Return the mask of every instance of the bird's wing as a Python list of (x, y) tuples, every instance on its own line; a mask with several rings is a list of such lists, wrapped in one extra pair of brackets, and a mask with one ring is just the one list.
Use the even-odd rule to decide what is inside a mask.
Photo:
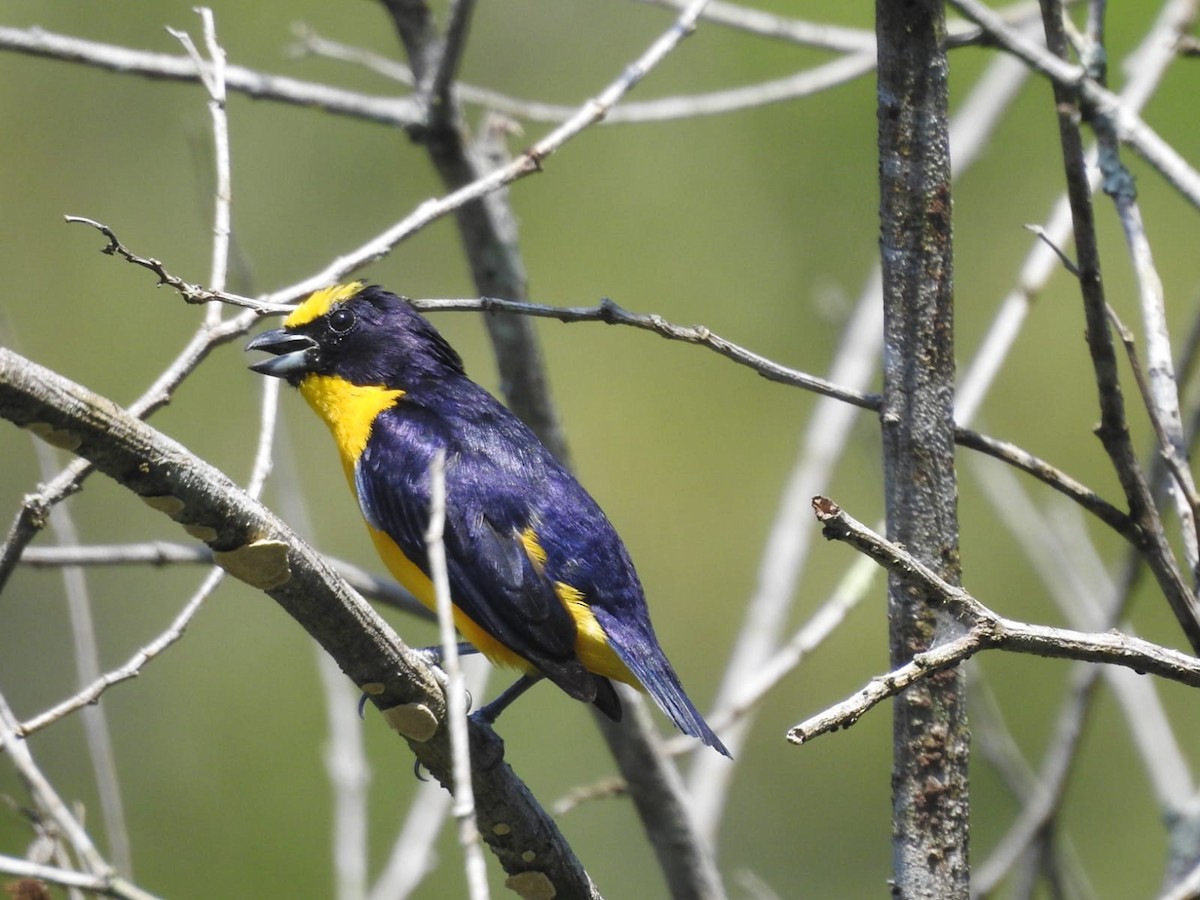
[[(458, 452), (448, 456), (446, 470), (447, 509), (443, 536), (452, 599), (457, 607), (497, 641), (524, 658), (574, 696), (590, 701), (596, 696), (595, 680), (575, 658), (576, 623), (557, 595), (555, 585), (532, 555), (521, 535), (533, 525), (529, 499), (488, 455)], [(354, 471), (360, 508), (370, 524), (388, 535), (412, 562), (429, 575), (424, 535), (429, 521), (430, 500), (428, 466), (439, 442), (435, 422), (413, 423), (411, 407), (403, 417), (381, 414)]]

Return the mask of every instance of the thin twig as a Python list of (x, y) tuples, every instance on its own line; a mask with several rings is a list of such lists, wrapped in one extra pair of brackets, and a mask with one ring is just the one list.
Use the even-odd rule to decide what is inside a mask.
[(1071, 500), (1103, 522), (1137, 547), (1145, 538), (1130, 516), (1066, 473), (1047, 462), (1008, 442), (999, 440), (968, 429), (958, 428), (955, 435), (956, 443), (1000, 460), (1026, 473)]
[(166, 649), (179, 640), (206, 600), (223, 580), (224, 570), (214, 568), (167, 628), (153, 640), (142, 647), (124, 664), (102, 674), (71, 697), (40, 714), (20, 724), (16, 731), (19, 736), (27, 737), (59, 721), (76, 711), (95, 703), (108, 688), (139, 676), (145, 665), (156, 658)]
[(430, 105), (430, 127), (436, 127), (437, 117), (452, 114), (454, 109), (450, 95), (458, 74), (465, 51), (469, 27), (476, 5), (476, 0), (452, 0), (445, 34), (440, 46), (434, 69), (428, 76), (428, 101)]
[[(390, 854), (368, 896), (370, 900), (401, 900), (411, 895), (435, 866), (437, 854), (436, 847), (442, 824), (450, 810), (452, 796), (439, 785), (431, 781), (424, 781), (420, 786), (410, 804), (405, 821), (394, 842)], [(481, 697), (484, 693), (493, 667), (482, 657), (460, 659), (466, 673), (466, 687), (468, 696)]]
[[(1087, 327), (1087, 339), (1097, 387), (1101, 418), (1098, 434), (1122, 486), (1131, 516), (1142, 536), (1139, 545), (1165, 597), (1193, 649), (1200, 652), (1200, 604), (1183, 577), (1163, 529), (1162, 521), (1129, 434), (1115, 351), (1109, 327), (1092, 200), (1086, 171), (1076, 103), (1072, 91), (1055, 81), (1054, 90), (1060, 138), (1080, 271), (1079, 282)], [(1062, 7), (1056, 0), (1042, 0), (1047, 43), (1055, 55), (1066, 53), (1066, 40), (1062, 27)]]
[[(83, 709), (83, 727), (87, 752), (95, 778), (102, 820), (107, 833), (114, 867), (132, 877), (132, 849), (107, 711), (99, 706), (90, 706)], [(87, 685), (101, 676), (100, 654), (88, 585), (82, 568), (64, 567), (61, 572), (66, 598), (76, 671), (76, 685)], [(58, 543), (66, 546), (79, 545), (79, 533), (67, 504), (60, 504), (50, 511), (50, 526)], [(35, 448), (43, 478), (48, 479), (56, 472), (58, 465), (53, 449), (38, 440)]]
[(98, 895), (129, 900), (156, 900), (155, 896), (116, 876), (96, 875), (77, 872), (59, 867), (31, 862), (27, 860), (0, 854), (0, 872), (19, 878), (35, 879), (66, 888), (84, 890)]
[[(1041, 239), (1031, 247), (1021, 268), (1016, 287), (1005, 297), (984, 342), (959, 387), (954, 410), (960, 424), (969, 424), (1018, 335), (1030, 308), (1054, 271), (1054, 257), (1061, 260), (1077, 273), (1078, 269), (1060, 249), (1072, 233), (1069, 198), (1064, 194), (1056, 203), (1046, 225), (1032, 229)], [(1120, 95), (1120, 102), (1133, 112), (1140, 111), (1150, 99), (1174, 57), (1172, 47), (1178, 35), (1187, 30), (1195, 14), (1196, 0), (1171, 0), (1165, 6), (1139, 45), (1123, 62), (1128, 77)], [(1095, 165), (1098, 155), (1094, 147), (1087, 152), (1085, 167), (1093, 191), (1099, 184), (1099, 172)]]
[[(869, 30), (851, 28), (790, 18), (719, 0), (712, 0), (703, 15), (704, 21), (763, 37), (781, 40), (807, 47), (847, 53), (866, 51), (875, 52), (875, 34)], [(983, 31), (979, 28), (960, 21), (948, 22), (947, 47), (968, 45), (978, 41)], [(1037, 15), (1036, 3), (1018, 2), (997, 14), (1004, 20), (1016, 24)], [(678, 10), (682, 8), (686, 0), (639, 0), (639, 2)]]
[[(1189, 549), (1192, 568), (1196, 568), (1196, 559), (1191, 553), (1195, 548), (1197, 514), (1200, 509), (1200, 497), (1186, 459), (1186, 448), (1178, 406), (1174, 410), (1174, 416), (1156, 400), (1151, 367), (1144, 367), (1140, 360), (1134, 335), (1110, 305), (1107, 312), (1124, 348), (1154, 431), (1161, 456), (1174, 479), (1177, 490), (1175, 492), (1182, 502), (1178, 511), (1184, 526), (1185, 544)], [(1171, 429), (1178, 424), (1178, 435), (1171, 434)], [(1167, 424), (1173, 417), (1174, 423)], [(1172, 385), (1174, 377), (1172, 364)]]
[[(1104, 191), (1112, 199), (1122, 226), (1138, 289), (1147, 353), (1147, 369), (1135, 368), (1144, 403), (1153, 423), (1161, 454), (1174, 475), (1179, 489), (1172, 492), (1180, 521), (1185, 558), (1195, 578), (1200, 567), (1200, 546), (1197, 535), (1198, 498), (1195, 484), (1188, 466), (1177, 380), (1175, 374), (1166, 315), (1163, 286), (1157, 272), (1142, 218), (1133, 177), (1120, 158), (1120, 147), (1112, 119), (1086, 106), (1082, 109), (1097, 135)], [(1103, 87), (1106, 83), (1106, 50), (1103, 43), (1103, 3), (1093, 3), (1089, 5), (1088, 34), (1081, 55), (1092, 78)], [(1132, 335), (1121, 325), (1119, 329), (1132, 360), (1134, 349)]]
[(696, 20), (705, 4), (705, 0), (692, 0), (687, 10), (607, 87), (581, 105), (572, 117), (539, 140), (512, 161), (485, 174), (439, 199), (426, 201), (408, 216), (356, 249), (336, 259), (322, 271), (262, 299), (268, 303), (288, 302), (337, 281), (369, 263), (384, 257), (401, 241), (430, 223), (517, 180), (542, 170), (547, 159), (565, 144), (599, 121), (677, 47), (694, 29)]
[[(874, 71), (874, 37), (870, 36), (870, 46), (843, 55), (836, 59), (786, 76), (739, 87), (709, 92), (664, 97), (637, 102), (623, 102), (608, 113), (599, 125), (666, 122), (681, 119), (742, 111), (769, 104), (798, 100), (849, 82)], [(462, 103), (478, 105), (526, 122), (563, 123), (577, 112), (577, 107), (516, 97), (487, 88), (459, 81), (452, 87), (455, 98)], [(404, 85), (412, 86), (415, 80), (410, 68), (387, 57), (325, 38), (306, 28), (298, 31), (298, 47), (304, 51), (361, 66)]]
[[(449, 298), (412, 300), (413, 306), (424, 311), (500, 311), (556, 319), (565, 323), (593, 321), (624, 325), (653, 332), (664, 338), (703, 346), (755, 372), (770, 381), (797, 387), (867, 410), (879, 411), (880, 398), (774, 362), (721, 337), (703, 325), (683, 326), (674, 324), (657, 315), (630, 312), (607, 298), (592, 307), (562, 307), (484, 297), (480, 298)], [(1128, 537), (1132, 535), (1128, 517), (1087, 488), (1048, 463), (1012, 445), (960, 427), (954, 436), (958, 443), (1003, 459), (1068, 496)], [(157, 260), (150, 260), (157, 274), (182, 293), (188, 288), (207, 298), (223, 300), (224, 296), (213, 295), (174, 276)], [(122, 246), (109, 226), (86, 220), (103, 232), (113, 244), (121, 247), (120, 255), (140, 264), (145, 260)], [(257, 304), (260, 311), (289, 311), (292, 306), (239, 298), (241, 305)]]
[(78, 820), (35, 762), (27, 742), (17, 734), (18, 722), (5, 697), (0, 693), (0, 743), (4, 746), (6, 754), (37, 808), (53, 822), (59, 834), (67, 843), (90, 875), (110, 882), (116, 875), (115, 870), (101, 855), (84, 827)]
[(999, 649), (1048, 657), (1118, 665), (1195, 687), (1200, 687), (1200, 660), (1187, 654), (1117, 632), (1091, 633), (1024, 623), (1002, 617), (986, 607), (964, 589), (950, 584), (907, 552), (864, 526), (827, 498), (817, 496), (812, 503), (827, 538), (843, 541), (920, 590), (932, 601), (945, 605), (960, 621), (965, 632), (915, 656), (911, 662), (873, 680), (855, 695), (791, 728), (787, 738), (796, 745), (849, 726), (881, 701), (893, 697), (915, 682), (960, 663), (983, 650)]
[(1054, 253), (1067, 271), (1076, 278), (1080, 277), (1081, 273), (1078, 266), (1049, 234), (1043, 226), (1035, 224), (1026, 224), (1025, 229), (1033, 233), (1040, 242)]
[(209, 286), (216, 290), (224, 290), (226, 286), (232, 226), (232, 192), (231, 159), (228, 118), (226, 111), (227, 94), (226, 73), (226, 53), (217, 40), (214, 18), (211, 9), (201, 7), (197, 10), (202, 19), (209, 64), (201, 69), (202, 77), (211, 99), (209, 105), (213, 128), (216, 187), (214, 201), (212, 265)]
[[(34, 568), (69, 566), (150, 565), (157, 566), (179, 564), (211, 564), (214, 560), (212, 550), (203, 545), (177, 544), (165, 540), (134, 544), (27, 548), (21, 558), (22, 563)], [(431, 621), (435, 615), (392, 579), (376, 576), (349, 562), (331, 557), (325, 557), (327, 563), (358, 593), (369, 599), (381, 602), (414, 616)]]
[(486, 312), (501, 311), (554, 319), (567, 323), (591, 321), (623, 325), (653, 332), (664, 338), (703, 346), (741, 365), (747, 366), (768, 380), (803, 388), (869, 410), (878, 410), (878, 396), (843, 387), (821, 378), (775, 363), (716, 334), (703, 325), (683, 326), (674, 324), (657, 315), (630, 312), (606, 297), (598, 305), (585, 307), (550, 306), (485, 297), (476, 299), (419, 299), (412, 302), (420, 310), (480, 310)]
[[(413, 97), (373, 96), (282, 76), (267, 74), (236, 65), (228, 65), (224, 76), (229, 89), (255, 99), (262, 99), (317, 109), (405, 129), (419, 128), (424, 122), (424, 116)], [(99, 68), (156, 79), (192, 83), (200, 80), (194, 62), (187, 55), (177, 56), (117, 46), (50, 32), (37, 27), (24, 29), (0, 26), (0, 49), (93, 66)]]
[(485, 900), (489, 896), (485, 865), (480, 846), (480, 835), (476, 824), (469, 741), (467, 731), (467, 707), (465, 682), (459, 659), (443, 534), (446, 516), (445, 450), (438, 449), (429, 469), (431, 505), (429, 522), (425, 535), (426, 550), (431, 578), (435, 591), (442, 656), (440, 665), (447, 677), (447, 722), (450, 730), (454, 783), (452, 812), (457, 820), (459, 841), (465, 860), (465, 869), (470, 897), (474, 900)]
[(1079, 96), (1093, 110), (1093, 114), (1108, 117), (1119, 137), (1165, 178), (1168, 183), (1194, 206), (1200, 207), (1200, 174), (1186, 160), (1116, 96), (1088, 78), (1084, 67), (1071, 64), (1022, 36), (979, 0), (950, 0), (950, 5), (983, 28), (998, 46), (1026, 61), (1033, 69), (1051, 80), (1057, 88)]
[(189, 304), (201, 304), (218, 302), (248, 309), (260, 315), (285, 313), (291, 310), (299, 294), (291, 298), (292, 303), (267, 303), (221, 290), (203, 287), (186, 281), (168, 271), (162, 261), (151, 257), (143, 257), (134, 253), (121, 242), (111, 227), (87, 217), (68, 215), (64, 217), (66, 222), (86, 224), (100, 231), (110, 242), (100, 251), (106, 254), (120, 257), (133, 264), (151, 271), (159, 278), (158, 283), (172, 288)]
[(260, 434), (246, 488), (248, 494), (257, 499), (261, 497), (263, 489), (273, 467), (273, 456), (275, 425), (278, 416), (281, 380), (273, 378), (262, 379), (263, 384), (260, 408)]
[[(874, 52), (876, 36), (868, 29), (857, 29), (790, 18), (717, 0), (711, 0), (702, 14), (704, 21), (763, 37), (778, 39), (802, 46), (844, 53), (867, 51)], [(639, 0), (639, 2), (668, 8), (678, 12), (686, 8), (687, 0)]]

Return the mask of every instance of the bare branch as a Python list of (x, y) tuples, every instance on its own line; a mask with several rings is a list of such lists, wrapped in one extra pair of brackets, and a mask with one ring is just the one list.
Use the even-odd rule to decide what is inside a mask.
[[(46, 525), (50, 510), (58, 503), (78, 491), (92, 469), (85, 460), (75, 460), (55, 478), (36, 492), (26, 496), (0, 550), (0, 591), (4, 587), (29, 543)], [(167, 403), (175, 390), (216, 347), (246, 333), (257, 315), (248, 311), (215, 325), (202, 326), (181, 353), (140, 398), (128, 407), (130, 414), (140, 417), (147, 416)]]
[[(1177, 394), (1173, 412), (1169, 400), (1165, 407), (1155, 395), (1156, 388), (1151, 382), (1154, 376), (1141, 363), (1134, 334), (1121, 320), (1114, 309), (1109, 305), (1108, 315), (1123, 345), (1157, 439), (1161, 457), (1174, 479), (1176, 488), (1174, 492), (1180, 501), (1179, 515), (1184, 526), (1185, 543), (1192, 560), (1192, 568), (1196, 569), (1195, 546), (1197, 515), (1200, 510), (1200, 497), (1188, 466)], [(1175, 384), (1172, 363), (1171, 370), (1171, 386)], [(1191, 540), (1185, 540), (1189, 533)]]
[[(345, 585), (299, 537), (221, 474), (167, 438), (106, 400), (0, 347), (0, 415), (46, 439), (90, 459), (97, 468), (194, 533), (203, 534), (222, 568), (270, 595), (334, 657), (347, 675), (368, 694), (393, 729), (407, 738), (417, 758), (443, 785), (452, 783), (449, 744), (444, 728), (445, 702), (441, 688), (422, 658), (405, 646), (386, 623)], [(510, 874), (536, 872), (565, 897), (595, 897), (597, 892), (554, 824), (507, 765), (501, 762), (475, 771), (476, 802), (483, 836)], [(497, 737), (489, 731), (472, 725), (473, 757), (497, 760)]]
[(292, 309), (291, 305), (267, 304), (221, 290), (190, 283), (168, 271), (160, 260), (135, 254), (124, 245), (109, 226), (86, 217), (70, 215), (64, 217), (66, 222), (86, 224), (100, 231), (110, 242), (100, 251), (107, 255), (120, 257), (133, 264), (150, 271), (158, 277), (158, 283), (173, 288), (187, 303), (198, 304), (218, 302), (248, 309), (260, 314), (283, 313)]
[[(844, 27), (790, 18), (720, 0), (712, 0), (702, 15), (704, 22), (720, 25), (763, 37), (781, 40), (802, 46), (847, 53), (866, 51), (874, 53), (876, 36), (869, 30)], [(948, 24), (947, 47), (961, 46), (977, 42), (984, 31), (959, 20)], [(1037, 15), (1036, 3), (1018, 2), (998, 14), (1004, 22), (1018, 23)], [(637, 0), (643, 3), (679, 10), (685, 5), (686, 0)]]
[(1143, 536), (1130, 516), (1104, 499), (1069, 475), (1045, 461), (1012, 444), (966, 429), (958, 428), (955, 433), (956, 443), (998, 459), (1030, 475), (1071, 500), (1116, 531), (1136, 546), (1140, 546)]
[[(451, 3), (448, 23), (444, 39), (441, 43), (433, 72), (429, 74), (428, 94), (431, 117), (454, 115), (454, 107), (451, 101), (451, 92), (457, 76), (465, 50), (469, 26), (476, 4), (476, 0), (455, 0)], [(430, 127), (437, 127), (435, 122), (431, 122)]]
[[(1163, 530), (1162, 523), (1130, 437), (1107, 312), (1089, 183), (1087, 179), (1075, 98), (1070, 88), (1055, 80), (1054, 93), (1080, 273), (1079, 281), (1087, 327), (1087, 339), (1098, 389), (1101, 421), (1098, 433), (1123, 488), (1130, 511), (1142, 537), (1140, 545), (1146, 560), (1191, 646), (1200, 653), (1200, 604), (1183, 578)], [(1066, 39), (1062, 29), (1062, 7), (1054, 0), (1042, 0), (1047, 43), (1054, 56), (1066, 53)]]
[(1200, 207), (1200, 173), (1116, 96), (1088, 77), (1084, 68), (1070, 63), (1025, 38), (1004, 22), (980, 0), (950, 0), (950, 4), (965, 16), (980, 25), (999, 46), (1023, 59), (1036, 71), (1050, 79), (1058, 90), (1073, 96), (1077, 93), (1081, 100), (1090, 107), (1094, 115), (1108, 118), (1119, 137), (1165, 178), (1170, 185), (1195, 206)]
[(606, 297), (596, 306), (576, 307), (553, 306), (486, 297), (475, 299), (419, 299), (411, 301), (415, 307), (424, 311), (455, 310), (504, 311), (539, 317), (556, 319), (565, 323), (586, 322), (599, 322), (624, 325), (652, 332), (664, 338), (703, 346), (741, 365), (746, 366), (768, 380), (803, 388), (869, 410), (878, 410), (878, 396), (842, 387), (818, 377), (775, 363), (716, 334), (703, 325), (683, 326), (674, 324), (657, 315), (630, 312)]
[[(82, 721), (86, 747), (97, 789), (101, 817), (107, 835), (113, 867), (132, 877), (132, 849), (107, 710), (93, 705), (83, 710)], [(100, 654), (90, 593), (84, 571), (75, 567), (64, 567), (61, 572), (66, 599), (76, 672), (76, 684), (81, 686), (95, 681), (101, 675)], [(59, 545), (71, 546), (79, 544), (79, 532), (68, 506), (61, 504), (50, 510), (49, 523)], [(55, 451), (40, 440), (34, 442), (43, 478), (50, 478), (58, 468)]]
[(134, 678), (141, 674), (143, 667), (182, 637), (185, 630), (207, 599), (222, 582), (225, 572), (219, 568), (214, 568), (164, 632), (140, 649), (122, 666), (104, 673), (74, 695), (46, 711), (20, 724), (17, 733), (22, 737), (26, 737), (49, 726), (78, 710), (96, 702), (109, 687)]
[(149, 897), (133, 886), (122, 883), (115, 870), (101, 855), (86, 830), (36, 763), (26, 741), (16, 734), (17, 721), (5, 697), (0, 693), (0, 743), (39, 812), (51, 820), (58, 832), (81, 862), (85, 871), (111, 891), (120, 884), (122, 893), (118, 896)]
[(852, 697), (795, 726), (788, 734), (789, 741), (799, 744), (826, 733), (850, 726), (877, 704), (930, 675), (956, 665), (983, 650), (998, 649), (1049, 657), (1119, 665), (1142, 674), (1148, 673), (1194, 687), (1200, 687), (1200, 662), (1195, 657), (1117, 632), (1089, 633), (1029, 624), (1004, 618), (982, 604), (964, 589), (949, 584), (899, 546), (888, 541), (861, 524), (826, 497), (816, 497), (813, 506), (827, 538), (844, 541), (955, 614), (965, 632), (915, 656), (911, 662), (877, 678)]
[[(174, 564), (212, 564), (214, 560), (212, 550), (203, 545), (190, 545), (157, 541), (140, 544), (63, 547), (35, 547), (26, 549), (20, 559), (21, 563), (33, 567), (132, 565), (137, 564), (158, 566)], [(326, 561), (353, 590), (369, 599), (383, 603), (421, 619), (433, 620), (433, 613), (391, 578), (378, 577), (349, 562), (331, 557), (325, 557)]]
[(0, 854), (0, 872), (20, 878), (35, 879), (66, 888), (85, 890), (99, 895), (127, 900), (156, 900), (155, 896), (114, 875), (95, 875), (83, 873)]
[[(880, 395), (867, 394), (774, 362), (721, 337), (703, 325), (683, 326), (674, 324), (657, 315), (630, 312), (607, 298), (592, 307), (562, 307), (488, 297), (478, 298), (415, 299), (411, 301), (416, 308), (425, 311), (462, 311), (505, 312), (556, 319), (565, 323), (594, 321), (624, 325), (653, 332), (667, 339), (700, 345), (754, 371), (768, 380), (801, 388), (871, 411), (879, 411)], [(1059, 469), (1015, 446), (964, 428), (955, 431), (955, 442), (1005, 460), (1074, 500), (1130, 539), (1136, 536), (1128, 516)], [(210, 292), (170, 274), (160, 261), (137, 256), (123, 246), (109, 227), (89, 220), (79, 219), (98, 228), (120, 249), (117, 254), (136, 264), (150, 268), (168, 284), (185, 296), (205, 298), (191, 302), (230, 301), (264, 313), (291, 311), (292, 306), (271, 301), (256, 301), (219, 292)], [(230, 329), (231, 320), (223, 330), (241, 334), (248, 328)], [(288, 289), (270, 296), (290, 296), (295, 292)], [(0, 556), (0, 575), (5, 570)]]
[(429, 469), (431, 507), (428, 526), (424, 537), (431, 579), (434, 585), (442, 655), (440, 665), (447, 678), (447, 720), (449, 727), (454, 784), (452, 812), (458, 821), (458, 836), (471, 900), (485, 900), (489, 895), (484, 861), (479, 847), (480, 837), (475, 815), (475, 805), (471, 776), (471, 763), (467, 721), (467, 698), (463, 672), (460, 666), (443, 535), (446, 514), (445, 449), (438, 449)]
[[(875, 46), (875, 36), (870, 30), (842, 27), (790, 18), (718, 0), (711, 0), (702, 14), (703, 21), (736, 29), (760, 36), (782, 40), (804, 46), (846, 53), (869, 51), (873, 54)], [(688, 0), (638, 0), (640, 2), (681, 11), (686, 8)]]
[[(282, 76), (270, 75), (231, 64), (225, 71), (226, 83), (229, 89), (256, 99), (265, 99), (322, 110), (407, 129), (423, 125), (423, 116), (414, 100), (387, 96), (371, 96)], [(0, 49), (93, 66), (114, 71), (170, 81), (195, 82), (200, 79), (194, 63), (188, 56), (175, 56), (110, 45), (46, 31), (39, 28), (23, 29), (0, 26)]]
[[(740, 87), (710, 92), (665, 97), (637, 102), (623, 102), (610, 111), (599, 125), (664, 122), (699, 116), (716, 115), (804, 98), (859, 78), (874, 70), (874, 39), (872, 34), (869, 47), (787, 76)], [(458, 81), (453, 88), (453, 96), (461, 103), (477, 105), (527, 122), (564, 123), (577, 112), (577, 107), (515, 97), (497, 91)], [(414, 79), (408, 67), (369, 51), (324, 38), (305, 28), (299, 33), (300, 45), (304, 51), (362, 66), (404, 85), (413, 85)]]

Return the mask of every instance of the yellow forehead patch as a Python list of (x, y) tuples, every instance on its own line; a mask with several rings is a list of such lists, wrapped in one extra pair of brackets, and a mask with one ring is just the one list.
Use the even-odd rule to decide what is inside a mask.
[(364, 288), (362, 282), (355, 282), (336, 285), (314, 292), (291, 313), (284, 321), (284, 327), (297, 327), (310, 323), (328, 312), (332, 305), (352, 297)]

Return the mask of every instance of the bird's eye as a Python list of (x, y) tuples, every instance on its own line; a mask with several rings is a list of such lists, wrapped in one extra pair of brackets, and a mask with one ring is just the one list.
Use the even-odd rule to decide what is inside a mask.
[(357, 316), (353, 311), (345, 307), (341, 307), (331, 312), (328, 321), (330, 329), (336, 334), (343, 335), (349, 332), (355, 325), (357, 321)]

